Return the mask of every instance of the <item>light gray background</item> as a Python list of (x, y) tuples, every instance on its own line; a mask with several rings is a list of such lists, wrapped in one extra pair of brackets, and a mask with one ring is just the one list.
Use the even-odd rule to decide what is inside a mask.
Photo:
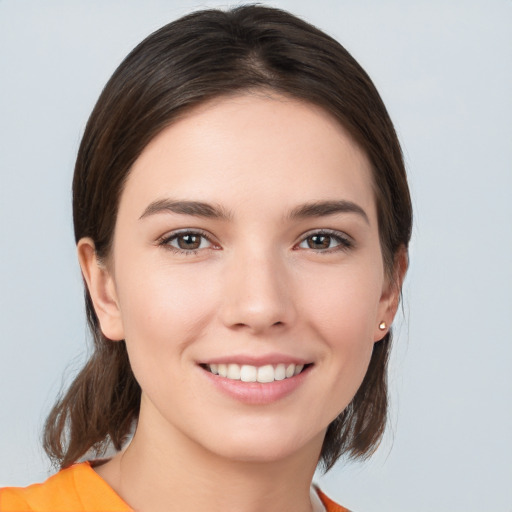
[[(339, 39), (369, 72), (389, 109), (402, 142), (416, 211), (410, 270), (406, 283), (404, 311), (391, 369), (392, 412), (391, 429), (375, 457), (366, 464), (340, 465), (319, 482), (326, 492), (350, 508), (363, 512), (432, 511), (441, 512), (512, 511), (512, 99), (512, 1), (390, 1), (280, 0), (269, 3), (295, 12)], [(0, 485), (24, 485), (45, 478), (49, 467), (39, 447), (40, 426), (60, 387), (65, 371), (72, 374), (81, 364), (86, 339), (80, 276), (75, 258), (71, 224), (70, 187), (75, 154), (87, 118), (104, 83), (130, 49), (153, 30), (196, 7), (226, 5), (222, 2), (171, 1), (0, 0)]]

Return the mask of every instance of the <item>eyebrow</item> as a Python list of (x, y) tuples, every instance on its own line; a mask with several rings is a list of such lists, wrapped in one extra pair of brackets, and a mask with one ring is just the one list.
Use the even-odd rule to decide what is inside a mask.
[[(168, 212), (206, 218), (224, 220), (230, 220), (232, 217), (231, 213), (226, 210), (221, 206), (199, 201), (195, 201), (164, 199), (159, 199), (149, 204), (142, 214), (139, 219), (155, 214)], [(327, 216), (342, 213), (354, 213), (362, 217), (368, 225), (370, 224), (369, 219), (363, 208), (353, 202), (345, 200), (332, 200), (328, 201), (319, 201), (303, 204), (298, 206), (289, 212), (287, 216), (288, 219), (300, 219)]]
[(148, 216), (160, 213), (168, 212), (199, 217), (225, 220), (229, 220), (231, 217), (230, 213), (220, 206), (198, 201), (190, 201), (166, 199), (162, 199), (151, 202), (138, 219), (142, 219)]
[(289, 219), (319, 217), (333, 215), (340, 213), (354, 213), (362, 217), (368, 225), (370, 224), (368, 216), (362, 207), (353, 202), (345, 200), (331, 200), (329, 201), (319, 201), (300, 205), (292, 210), (289, 215)]

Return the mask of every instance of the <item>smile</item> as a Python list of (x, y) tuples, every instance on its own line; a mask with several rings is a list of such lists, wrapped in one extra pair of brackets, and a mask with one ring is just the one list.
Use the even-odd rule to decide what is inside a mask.
[(237, 357), (226, 363), (221, 359), (199, 364), (203, 374), (212, 385), (223, 394), (237, 401), (250, 405), (268, 405), (290, 396), (304, 384), (308, 379), (314, 364), (302, 360), (290, 361), (289, 357), (280, 357), (275, 353), (274, 355), (268, 355), (263, 359), (250, 361), (250, 357)]
[(215, 375), (232, 380), (247, 382), (270, 383), (275, 381), (279, 381), (287, 379), (297, 375), (304, 369), (305, 365), (299, 364), (282, 364), (272, 365), (269, 364), (261, 366), (243, 365), (232, 363), (221, 364), (208, 364), (203, 367)]

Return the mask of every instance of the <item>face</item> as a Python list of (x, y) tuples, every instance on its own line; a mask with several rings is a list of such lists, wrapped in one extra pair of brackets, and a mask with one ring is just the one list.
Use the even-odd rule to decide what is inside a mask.
[(291, 455), (313, 444), (319, 451), (327, 426), (350, 402), (365, 376), (374, 344), (385, 335), (378, 323), (391, 323), (397, 296), (385, 278), (370, 165), (365, 155), (339, 124), (320, 108), (279, 95), (247, 94), (208, 102), (167, 128), (148, 145), (133, 166), (121, 197), (111, 256), (100, 278), (87, 278), (104, 335), (112, 339), (125, 339), (133, 371), (142, 389), (141, 423), (149, 426), (156, 437), (183, 438), (219, 456), (240, 460), (271, 460)]

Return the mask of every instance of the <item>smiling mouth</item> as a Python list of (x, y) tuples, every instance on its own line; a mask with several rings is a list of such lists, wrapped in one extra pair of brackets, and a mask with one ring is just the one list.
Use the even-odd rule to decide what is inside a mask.
[(294, 377), (313, 365), (312, 363), (304, 365), (300, 364), (284, 364), (256, 366), (248, 365), (241, 365), (233, 363), (221, 364), (205, 364), (199, 365), (205, 370), (215, 375), (232, 380), (246, 382), (271, 383), (271, 382), (285, 380)]

